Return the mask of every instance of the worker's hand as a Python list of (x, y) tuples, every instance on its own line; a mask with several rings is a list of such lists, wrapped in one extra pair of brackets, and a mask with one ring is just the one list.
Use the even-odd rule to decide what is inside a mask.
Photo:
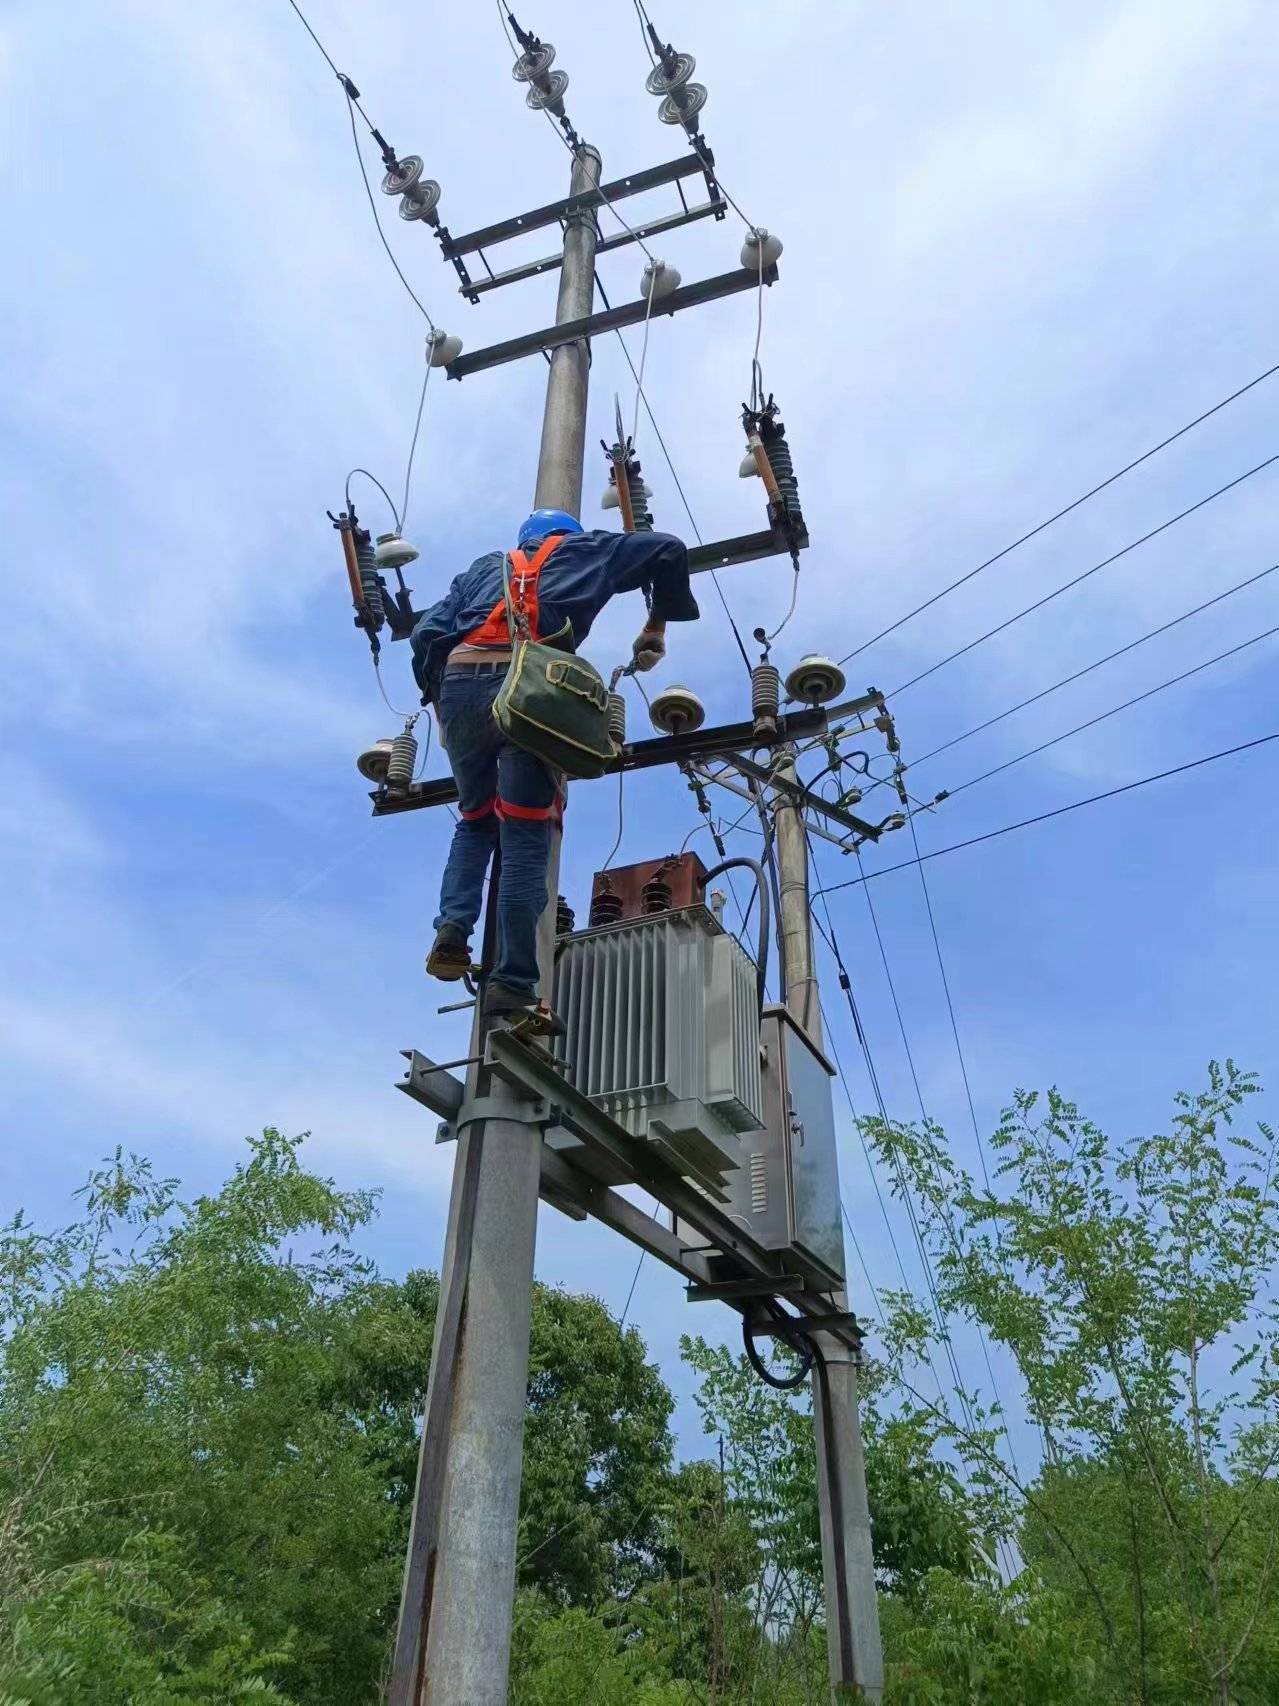
[(632, 650), (634, 667), (637, 672), (647, 672), (656, 666), (665, 655), (666, 650), (664, 633), (650, 628), (644, 628), (634, 641)]

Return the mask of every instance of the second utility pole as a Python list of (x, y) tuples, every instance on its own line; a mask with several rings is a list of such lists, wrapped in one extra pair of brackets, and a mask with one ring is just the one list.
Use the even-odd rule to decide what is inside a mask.
[[(829, 1667), (832, 1692), (848, 1691), (875, 1703), (882, 1698), (883, 1664), (864, 1460), (858, 1408), (858, 1370), (852, 1352), (830, 1333), (814, 1333), (813, 1406)], [(787, 1006), (793, 1018), (819, 1048), (822, 1044), (821, 1011), (812, 936), (808, 844), (802, 811), (779, 792), (775, 797), (774, 820), (780, 894), (780, 930)], [(781, 781), (796, 781), (794, 760), (780, 755), (775, 769)], [(846, 1309), (846, 1300), (839, 1294), (835, 1307)]]
[[(416, 1665), (422, 1706), (505, 1706), (507, 1695), (542, 1139), (541, 1128), (519, 1118), (525, 1106), (492, 1074), (484, 1090), (490, 1106), (509, 1103), (511, 1118), (490, 1115), (467, 1126), (459, 1138), (431, 1373), (431, 1386), (450, 1377), (440, 1366), (450, 1288), (465, 1287), (452, 1364), (450, 1399), (440, 1441), (424, 1435), (419, 1480), (439, 1478), (439, 1515), (434, 1557), (423, 1559), (419, 1578), (428, 1638)], [(556, 348), (551, 355), (534, 505), (581, 513), (590, 351), (585, 339)], [(567, 214), (556, 324), (589, 316), (593, 306), (596, 230), (593, 206)], [(551, 999), (560, 838), (552, 828), (547, 907), (539, 929), (540, 994)], [(601, 159), (593, 148), (582, 144), (574, 151), (570, 195), (587, 194), (599, 184)], [(458, 1274), (455, 1229), (463, 1211), (472, 1215), (468, 1274)], [(483, 1028), (477, 1016), (472, 1053), (481, 1051)], [(409, 1614), (410, 1569), (402, 1618)], [(428, 1393), (427, 1428), (435, 1414)]]

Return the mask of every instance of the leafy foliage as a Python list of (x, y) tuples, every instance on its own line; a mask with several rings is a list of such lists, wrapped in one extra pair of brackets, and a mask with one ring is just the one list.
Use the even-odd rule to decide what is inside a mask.
[[(994, 1188), (976, 1189), (936, 1127), (866, 1126), (898, 1193), (910, 1193), (930, 1251), (938, 1304), (891, 1292), (861, 1396), (890, 1706), (1227, 1706), (1272, 1700), (1278, 1674), (1279, 1338), (1270, 1282), (1279, 1247), (1272, 1133), (1237, 1129), (1254, 1082), (1227, 1062), (1198, 1094), (1178, 1097), (1169, 1133), (1112, 1141), (1058, 1093), (1018, 1096), (997, 1131)], [(90, 1179), (74, 1222), (48, 1234), (17, 1217), (0, 1235), (0, 1706), (144, 1706), (249, 1700), (344, 1706), (378, 1699), (397, 1600), (438, 1292), (429, 1272), (389, 1282), (353, 1249), (375, 1201), (305, 1170), (297, 1141), (268, 1129), (220, 1192), (187, 1203), (143, 1162), (119, 1155)], [(744, 1358), (697, 1338), (682, 1341), (710, 1454), (675, 1467), (669, 1431), (672, 1401), (637, 1332), (621, 1330), (599, 1302), (535, 1290), (511, 1694), (518, 1706), (701, 1701), (807, 1706), (827, 1693), (811, 1403), (759, 1384)], [(1042, 1448), (1033, 1474), (1020, 1473), (993, 1393), (927, 1391), (938, 1358), (937, 1313), (978, 1323), (1017, 1373)]]
[(1177, 1095), (1170, 1132), (1113, 1141), (1055, 1089), (1045, 1098), (1020, 1092), (995, 1136), (998, 1188), (980, 1191), (953, 1161), (937, 1128), (896, 1128), (867, 1121), (867, 1134), (900, 1183), (921, 1204), (942, 1306), (976, 1321), (1013, 1355), (1043, 1448), (1043, 1468), (1028, 1485), (1003, 1461), (997, 1411), (976, 1406), (974, 1424), (928, 1404), (911, 1381), (929, 1347), (928, 1317), (909, 1299), (900, 1300), (889, 1337), (889, 1373), (964, 1462), (993, 1529), (1018, 1545), (1030, 1581), (1050, 1590), (1097, 1655), (1097, 1698), (1220, 1702), (1272, 1699), (1279, 1612), (1274, 1586), (1276, 1496), (1270, 1476), (1279, 1459), (1279, 1331), (1270, 1281), (1279, 1247), (1279, 1208), (1274, 1185), (1275, 1136), (1266, 1125), (1247, 1136), (1234, 1123), (1257, 1083), (1228, 1062), (1211, 1065), (1204, 1091)]

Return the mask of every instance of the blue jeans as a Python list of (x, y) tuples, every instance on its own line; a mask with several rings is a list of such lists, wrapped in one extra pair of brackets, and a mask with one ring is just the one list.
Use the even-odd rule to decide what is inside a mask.
[(504, 678), (501, 673), (460, 666), (445, 670), (440, 690), (439, 722), (459, 796), (460, 814), (443, 875), (437, 929), (445, 923), (460, 926), (469, 936), (481, 912), (485, 879), (494, 854), (500, 848), (495, 962), (491, 974), (504, 984), (534, 994), (539, 976), (536, 948), (537, 924), (548, 902), (547, 876), (552, 819), (557, 809), (557, 784), (550, 770), (538, 759), (503, 739), (490, 711)]

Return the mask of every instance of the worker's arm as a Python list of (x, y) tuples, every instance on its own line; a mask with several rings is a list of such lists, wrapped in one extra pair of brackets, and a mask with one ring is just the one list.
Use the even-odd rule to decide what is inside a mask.
[(446, 596), (420, 616), (413, 629), (410, 640), (414, 674), (425, 701), (436, 692), (447, 656), (457, 632), (457, 619), (463, 604), (463, 587), (465, 576), (458, 576), (453, 581)]
[(689, 585), (688, 553), (683, 541), (667, 533), (643, 532), (597, 535), (608, 542), (608, 568), (612, 593), (618, 593), (643, 588), (650, 594), (650, 620), (656, 633), (667, 623), (697, 620), (700, 612)]

